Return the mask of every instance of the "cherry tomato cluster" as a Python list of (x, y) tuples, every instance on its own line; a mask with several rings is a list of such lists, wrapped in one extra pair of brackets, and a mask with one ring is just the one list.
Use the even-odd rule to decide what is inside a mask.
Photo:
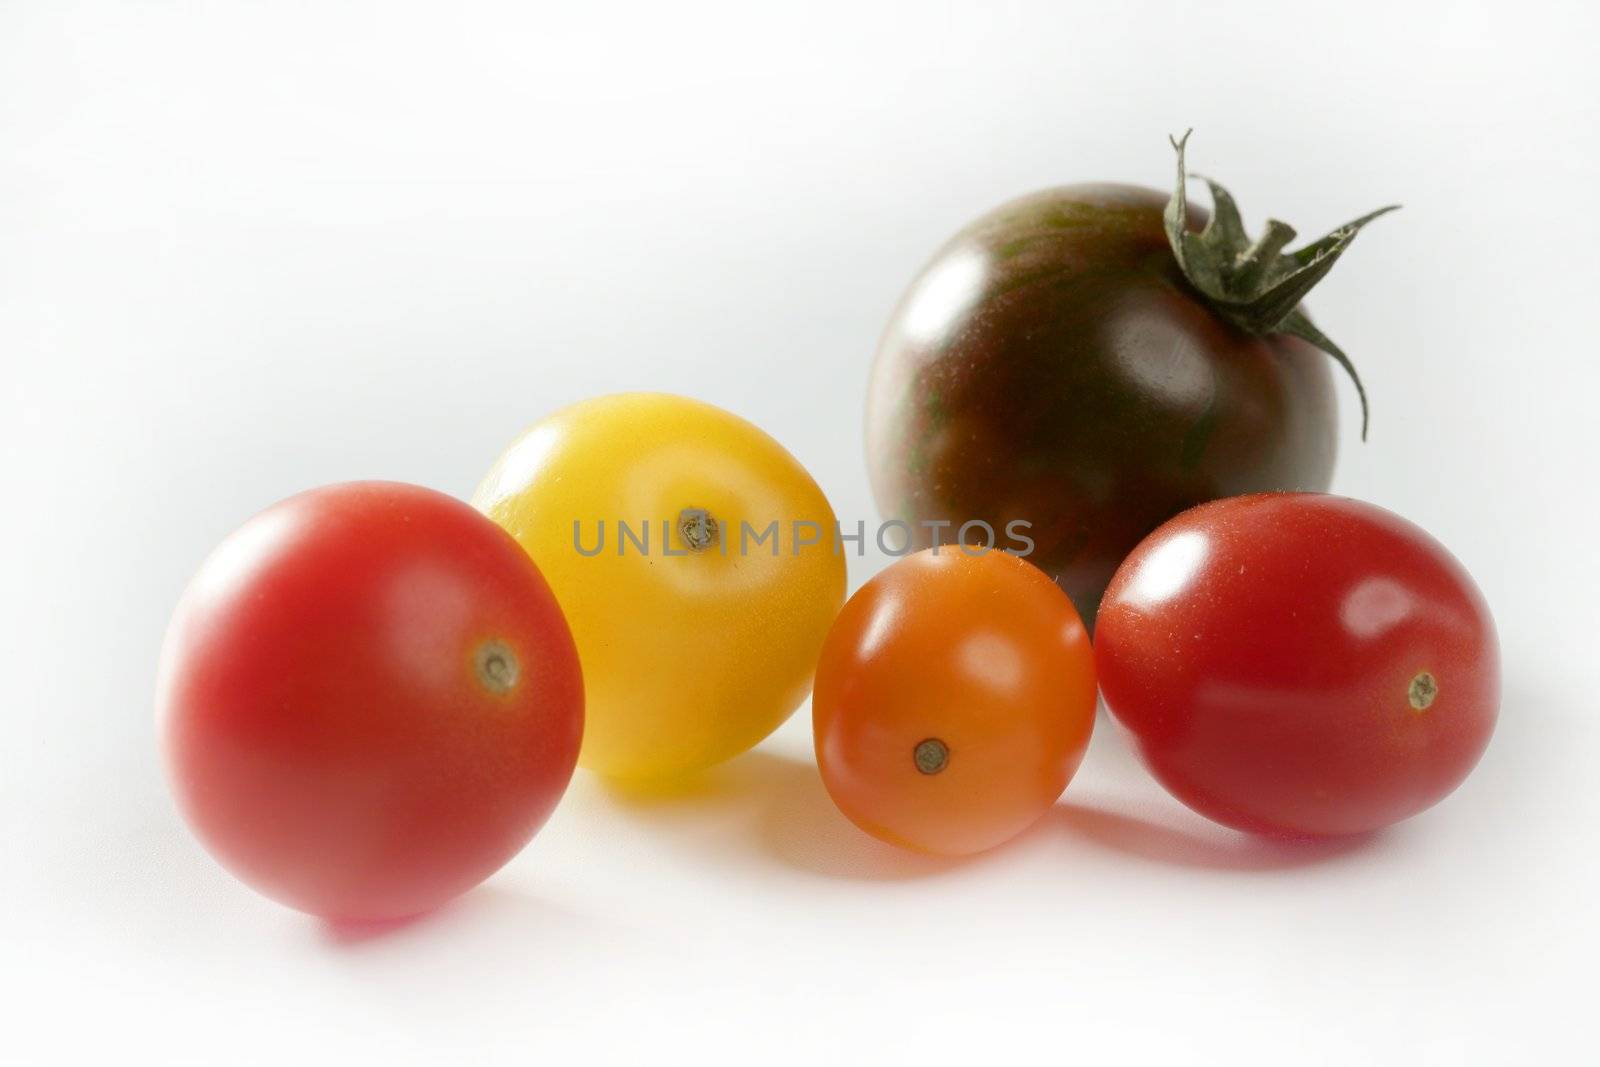
[(623, 394), (582, 402), (546, 418), (513, 444), (485, 476), (471, 506), (430, 490), (396, 483), (352, 483), (311, 490), (265, 510), (227, 538), (204, 563), (179, 602), (163, 651), (157, 702), (169, 775), (180, 807), (202, 842), (235, 875), (281, 903), (335, 919), (389, 919), (427, 911), (481, 881), (526, 845), (552, 812), (578, 764), (615, 778), (664, 778), (696, 771), (749, 749), (784, 721), (807, 696), (821, 644), (845, 597), (845, 558), (831, 538), (838, 523), (821, 490), (793, 457), (759, 428), (711, 405), (661, 394)]
[(1240, 831), (1288, 836), (1358, 835), (1420, 812), (1453, 791), (1485, 751), (1499, 705), (1498, 647), (1486, 603), (1463, 568), (1423, 530), (1376, 506), (1301, 489), (1332, 471), (1332, 398), (1317, 346), (1350, 365), (1296, 303), (1367, 219), (1274, 261), (1282, 242), (1248, 242), (1220, 186), (1217, 218), (1198, 233), (1184, 201), (1181, 183), (1164, 216), (1154, 193), (1095, 185), (1032, 198), (986, 218), (942, 253), (896, 315), (874, 376), (869, 448), (884, 514), (948, 528), (1031, 529), (1015, 552), (966, 542), (924, 547), (889, 566), (846, 601), (845, 529), (803, 465), (757, 426), (696, 400), (644, 392), (597, 398), (556, 412), (520, 437), (489, 470), (470, 503), (399, 483), (348, 483), (304, 492), (260, 513), (218, 546), (183, 593), (163, 648), (158, 699), (163, 751), (179, 806), (204, 845), (240, 879), (286, 905), (334, 919), (393, 919), (429, 910), (480, 882), (525, 846), (554, 810), (578, 764), (614, 779), (688, 775), (754, 747), (812, 694), (816, 759), (829, 795), (856, 826), (895, 845), (952, 856), (980, 852), (1020, 834), (1055, 803), (1084, 759), (1101, 698), (1157, 780), (1193, 810)]
[[(818, 763), (839, 806), (869, 833), (937, 852), (967, 852), (1003, 841), (1049, 808), (1089, 736), (1095, 687), (1158, 780), (1193, 809), (1238, 829), (1286, 835), (1359, 834), (1421, 811), (1454, 789), (1481, 756), (1498, 710), (1497, 644), (1483, 599), (1461, 567), (1424, 532), (1377, 507), (1327, 496), (1338, 434), (1331, 365), (1351, 376), (1367, 427), (1367, 396), (1350, 358), (1313, 323), (1301, 303), (1380, 208), (1291, 253), (1292, 229), (1279, 221), (1251, 239), (1230, 193), (1210, 178), (1210, 216), (1187, 197), (1186, 137), (1175, 140), (1177, 181), (1171, 193), (1102, 183), (1053, 188), (1000, 205), (950, 238), (912, 283), (886, 328), (872, 372), (867, 421), (870, 474), (880, 510), (910, 527), (918, 545), (971, 521), (999, 528), (1026, 518), (1035, 562), (1074, 603), (1000, 560), (904, 560), (871, 583), (844, 610), (820, 661), (814, 701)], [(1092, 664), (1077, 619), (1095, 629)], [(1072, 621), (1045, 624), (1052, 609)]]
[(1093, 652), (1071, 601), (1037, 568), (1005, 554), (929, 549), (893, 565), (848, 602), (824, 647), (813, 700), (818, 764), (838, 806), (862, 828), (886, 840), (937, 853), (962, 854), (989, 848), (1014, 836), (1052, 806), (1081, 759), (1093, 725), (1096, 687), (1158, 781), (1198, 813), (1240, 830), (1284, 836), (1350, 835), (1374, 830), (1423, 811), (1452, 791), (1478, 762), (1492, 731), (1499, 703), (1498, 646), (1485, 601), (1461, 566), (1423, 530), (1374, 505), (1319, 493), (1275, 493), (1226, 498), (1181, 513), (1141, 542), (1114, 575), (1099, 609)]

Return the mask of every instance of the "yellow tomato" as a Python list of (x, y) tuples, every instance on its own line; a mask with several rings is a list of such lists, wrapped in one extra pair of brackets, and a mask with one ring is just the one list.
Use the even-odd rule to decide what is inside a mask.
[(566, 615), (579, 650), (586, 696), (586, 724), (579, 764), (612, 777), (659, 778), (701, 769), (751, 748), (785, 720), (806, 696), (823, 640), (844, 598), (846, 571), (835, 516), (820, 489), (796, 459), (759, 428), (712, 405), (664, 394), (630, 393), (592, 399), (564, 409), (532, 427), (501, 456), (477, 490), (472, 503), (517, 538), (542, 570)]

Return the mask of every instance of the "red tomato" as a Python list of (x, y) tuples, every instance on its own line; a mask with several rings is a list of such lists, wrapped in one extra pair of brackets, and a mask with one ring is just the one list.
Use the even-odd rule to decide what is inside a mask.
[(1478, 762), (1492, 731), (1499, 704), (1498, 645), (1487, 606), (1470, 577), (1446, 550), (1416, 526), (1378, 507), (1322, 494), (1262, 494), (1219, 500), (1182, 513), (1148, 536), (1119, 568), (1102, 603), (1096, 634), (1096, 659), (1104, 700), (1129, 731), (1153, 773), (1179, 799), (1211, 819), (1242, 830), (1285, 835), (1340, 835), (1370, 831), (1421, 812), (1449, 794)]
[(1094, 662), (1085, 629), (1069, 598), (1041, 570), (1014, 556), (993, 550), (976, 556), (950, 545), (909, 555), (874, 578), (847, 602), (826, 639), (816, 676), (813, 704), (816, 753), (826, 788), (843, 813), (864, 830), (884, 840), (920, 851), (950, 855), (973, 853), (998, 845), (1027, 828), (1054, 804), (1081, 762), (1092, 730), (1095, 707)]
[(308, 491), (269, 508), (235, 532), (205, 562), (178, 605), (163, 651), (158, 708), (165, 754), (177, 802), (198, 836), (221, 863), (261, 893), (290, 906), (329, 918), (366, 920), (403, 917), (428, 910), (477, 884), (511, 858), (544, 823), (570, 780), (582, 733), (582, 683), (574, 644), (556, 601), (535, 565), (509, 535), (464, 503), (424, 488), (390, 483), (352, 483)]

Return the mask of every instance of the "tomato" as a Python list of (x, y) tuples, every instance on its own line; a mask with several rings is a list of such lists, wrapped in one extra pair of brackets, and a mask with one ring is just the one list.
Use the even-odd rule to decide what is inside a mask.
[(899, 846), (937, 854), (962, 855), (989, 849), (1025, 830), (1053, 805), (1080, 764), (1092, 731), (1096, 697), (1094, 666), (1087, 634), (1071, 602), (1044, 573), (1013, 554), (945, 545), (904, 557), (866, 584), (845, 605), (827, 638), (817, 673), (813, 702), (815, 750), (826, 788), (843, 813), (866, 832)]
[(703, 768), (749, 749), (783, 722), (807, 695), (821, 642), (844, 597), (846, 567), (834, 514), (821, 491), (798, 461), (759, 428), (711, 405), (669, 395), (634, 393), (597, 398), (560, 410), (529, 430), (494, 464), (472, 501), (512, 533), (538, 561), (571, 623), (588, 685), (588, 725), (579, 764), (606, 775), (634, 779), (667, 778)]
[[(1092, 184), (1049, 189), (1005, 204), (971, 223), (939, 250), (906, 292), (885, 330), (872, 371), (867, 414), (869, 466), (876, 499), (884, 516), (912, 523), (918, 548), (934, 543), (935, 523), (983, 520), (996, 529), (1025, 520), (1036, 546), (1029, 559), (1057, 579), (1090, 624), (1111, 572), (1141, 538), (1170, 516), (1208, 499), (1265, 490), (1328, 488), (1337, 448), (1336, 402), (1328, 359), (1309, 341), (1337, 352), (1296, 306), (1307, 276), (1325, 273), (1364, 218), (1312, 246), (1323, 252), (1314, 264), (1281, 255), (1256, 280), (1232, 269), (1253, 254), (1225, 191), (1214, 187), (1219, 209), (1206, 231), (1193, 232), (1202, 215), (1178, 197), (1126, 185)], [(1187, 248), (1183, 266), (1173, 248)]]
[(1143, 541), (1116, 573), (1101, 607), (1095, 652), (1104, 699), (1157, 778), (1178, 798), (1213, 820), (1244, 830), (1283, 835), (1345, 835), (1373, 830), (1425, 810), (1451, 792), (1477, 763), (1491, 735), (1499, 705), (1499, 649), (1487, 606), (1469, 576), (1447, 551), (1418, 527), (1372, 504), (1321, 494), (1265, 494), (1216, 501), (1179, 515)]
[(555, 600), (535, 565), (508, 535), (463, 503), (424, 488), (389, 483), (352, 483), (317, 489), (285, 500), (248, 521), (209, 556), (180, 600), (163, 648), (157, 704), (164, 752), (175, 797), (197, 836), (223, 865), (260, 892), (293, 908), (339, 920), (404, 918), (430, 909), (481, 882), (524, 846), (546, 820), (570, 780), (582, 734), (583, 698), (577, 651)]

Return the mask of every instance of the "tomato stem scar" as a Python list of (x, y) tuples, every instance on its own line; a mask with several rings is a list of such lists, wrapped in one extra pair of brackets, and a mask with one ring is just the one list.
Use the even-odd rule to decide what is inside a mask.
[(696, 552), (705, 550), (716, 544), (720, 533), (719, 523), (707, 510), (700, 508), (685, 508), (679, 513), (678, 524), (680, 533), (689, 549)]
[(489, 639), (478, 646), (474, 653), (474, 666), (479, 681), (486, 688), (495, 693), (509, 692), (515, 687), (520, 676), (520, 664), (512, 649), (504, 642), (498, 639)]
[(948, 746), (939, 738), (928, 738), (918, 743), (915, 747), (913, 753), (914, 764), (919, 772), (925, 775), (939, 774), (948, 765), (949, 751)]
[(1408, 686), (1408, 700), (1413, 709), (1420, 711), (1425, 710), (1432, 704), (1439, 692), (1439, 686), (1434, 677), (1428, 671), (1422, 671), (1415, 675)]

